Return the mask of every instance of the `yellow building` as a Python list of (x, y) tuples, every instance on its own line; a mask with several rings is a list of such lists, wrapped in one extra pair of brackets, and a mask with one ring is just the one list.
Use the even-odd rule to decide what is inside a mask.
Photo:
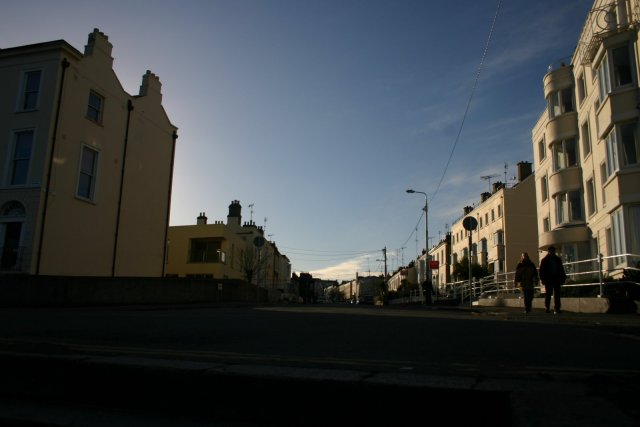
[(0, 152), (4, 160), (0, 163), (0, 245), (2, 249), (1, 271), (46, 275), (107, 276), (163, 276), (166, 235), (169, 219), (172, 176), (177, 128), (172, 125), (162, 105), (161, 84), (158, 77), (149, 71), (144, 74), (138, 95), (131, 95), (124, 91), (113, 69), (112, 46), (107, 36), (95, 29), (89, 36), (83, 54), (63, 40), (0, 49)]
[(430, 271), (431, 273), (431, 280), (434, 288), (438, 293), (442, 292), (446, 284), (450, 283), (451, 279), (451, 235), (448, 231), (443, 239), (442, 239), (435, 245), (429, 249), (429, 259), (431, 260), (432, 264)]
[(514, 271), (522, 252), (528, 252), (533, 262), (537, 265), (539, 260), (537, 248), (538, 242), (534, 178), (530, 162), (519, 162), (518, 167), (518, 182), (510, 187), (498, 182), (493, 184), (492, 192), (482, 193), (480, 202), (476, 207), (469, 206), (464, 208), (464, 215), (451, 226), (451, 267), (468, 254), (469, 235), (463, 224), (463, 219), (469, 216), (476, 218), (477, 228), (472, 232), (471, 261), (487, 267), (490, 273), (494, 273)]
[(241, 224), (241, 203), (236, 200), (230, 204), (226, 224), (219, 220), (210, 225), (205, 214), (201, 213), (195, 225), (169, 226), (167, 252), (166, 275), (170, 277), (222, 278), (247, 280), (250, 276), (250, 282), (264, 288), (285, 291), (290, 280), (291, 270), (289, 259), (280, 253), (275, 243), (268, 241), (264, 238), (264, 230), (252, 221)]
[[(586, 19), (570, 64), (552, 64), (543, 79), (544, 95), (547, 100), (547, 108), (531, 132), (536, 168), (537, 205), (540, 250), (555, 245), (566, 262), (594, 258), (600, 253), (606, 256), (640, 253), (640, 145), (638, 135), (639, 98), (638, 91), (639, 74), (638, 59), (640, 26), (639, 3), (635, 0), (596, 0)], [(624, 267), (637, 261), (637, 257), (610, 258), (609, 267)]]

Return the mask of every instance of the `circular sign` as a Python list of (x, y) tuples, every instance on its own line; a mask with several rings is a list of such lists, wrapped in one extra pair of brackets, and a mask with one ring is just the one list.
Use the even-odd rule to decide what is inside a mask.
[(254, 245), (257, 247), (261, 247), (264, 245), (265, 241), (264, 237), (258, 236), (256, 236), (253, 241)]
[(463, 219), (463, 226), (466, 230), (471, 231), (476, 229), (478, 224), (477, 219), (471, 216), (468, 216)]

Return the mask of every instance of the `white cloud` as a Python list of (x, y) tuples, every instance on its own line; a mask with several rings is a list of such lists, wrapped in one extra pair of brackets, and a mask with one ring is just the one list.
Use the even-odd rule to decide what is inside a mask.
[(367, 275), (377, 275), (382, 274), (382, 272), (376, 271), (369, 271), (369, 263), (377, 267), (379, 263), (374, 260), (371, 260), (371, 256), (360, 256), (355, 258), (341, 262), (335, 265), (317, 270), (310, 271), (310, 274), (315, 278), (319, 278), (325, 280), (353, 280), (358, 272), (359, 276)]

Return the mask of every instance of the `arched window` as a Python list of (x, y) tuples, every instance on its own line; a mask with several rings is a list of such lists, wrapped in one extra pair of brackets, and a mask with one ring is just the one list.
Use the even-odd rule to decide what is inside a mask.
[(25, 216), (25, 209), (23, 205), (19, 202), (15, 201), (10, 201), (5, 203), (0, 210), (0, 215), (5, 218), (20, 218)]

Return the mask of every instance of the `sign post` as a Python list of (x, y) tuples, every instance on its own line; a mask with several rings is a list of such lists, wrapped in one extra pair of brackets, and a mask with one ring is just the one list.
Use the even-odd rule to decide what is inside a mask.
[(463, 226), (468, 232), (468, 253), (469, 285), (469, 292), (470, 306), (472, 303), (472, 292), (473, 288), (472, 279), (472, 258), (471, 254), (472, 250), (472, 231), (476, 229), (478, 224), (477, 219), (471, 216), (463, 218)]

